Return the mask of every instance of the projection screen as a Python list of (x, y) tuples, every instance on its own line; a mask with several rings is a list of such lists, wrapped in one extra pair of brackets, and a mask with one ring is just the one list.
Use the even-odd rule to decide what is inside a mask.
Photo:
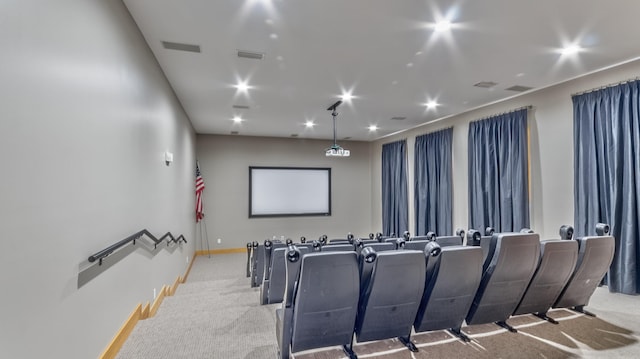
[(249, 166), (249, 217), (274, 217), (297, 216), (331, 216), (331, 168), (281, 167), (261, 167)]

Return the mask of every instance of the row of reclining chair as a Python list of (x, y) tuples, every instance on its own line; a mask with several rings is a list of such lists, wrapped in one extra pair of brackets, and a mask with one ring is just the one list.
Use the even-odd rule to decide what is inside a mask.
[(516, 331), (505, 322), (512, 315), (531, 313), (548, 320), (546, 313), (550, 308), (569, 308), (584, 312), (584, 307), (607, 271), (613, 256), (614, 238), (599, 230), (599, 236), (581, 238), (575, 241), (568, 238), (540, 242), (538, 235), (531, 233), (508, 233), (494, 234), (491, 238), (487, 257), (483, 260), (482, 248), (475, 246), (458, 246), (440, 247), (435, 241), (428, 241), (422, 251), (408, 249), (378, 252), (372, 248), (365, 248), (360, 252), (311, 252), (304, 254), (293, 245), (286, 248), (285, 291), (283, 304), (276, 312), (277, 321), (276, 326), (280, 358), (288, 358), (289, 354), (310, 349), (341, 345), (350, 358), (357, 358), (353, 350), (353, 341), (363, 342), (397, 337), (411, 350), (417, 350), (410, 337), (412, 329), (417, 332), (447, 329), (464, 340), (470, 340), (460, 331), (464, 322), (470, 325), (494, 322), (510, 330)]
[[(430, 240), (414, 240), (416, 237), (407, 242), (399, 238), (388, 239), (384, 242), (373, 240), (350, 239), (352, 243), (332, 240), (326, 246), (316, 241), (309, 243), (300, 243), (296, 245), (300, 250), (303, 255), (307, 253), (321, 251), (325, 252), (338, 251), (355, 251), (358, 253), (365, 248), (372, 248), (379, 252), (398, 249), (400, 248), (407, 249), (423, 250), (426, 244), (430, 241), (434, 241), (441, 246), (461, 245), (463, 239), (458, 236), (434, 238), (436, 236), (429, 236)], [(270, 240), (266, 240), (262, 250), (264, 254), (264, 272), (260, 288), (261, 292), (260, 299), (260, 304), (266, 304), (281, 303), (284, 298), (285, 276), (285, 265), (284, 258), (286, 249), (285, 245), (272, 243)]]

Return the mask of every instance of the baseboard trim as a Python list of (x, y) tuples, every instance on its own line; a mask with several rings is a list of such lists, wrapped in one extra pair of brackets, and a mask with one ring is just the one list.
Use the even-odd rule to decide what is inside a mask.
[(167, 287), (168, 289), (167, 285), (163, 286), (159, 293), (157, 295), (152, 305), (151, 306), (149, 314), (149, 318), (154, 317), (159, 307), (167, 293)]
[(194, 253), (189, 264), (184, 276), (182, 276), (181, 283), (185, 283), (189, 275), (196, 257), (197, 255), (198, 254), (194, 252)]
[(196, 255), (200, 256), (204, 255), (215, 254), (221, 254), (242, 253), (246, 253), (247, 251), (246, 247), (242, 247), (244, 248), (230, 248), (224, 249), (204, 250), (200, 250), (196, 251)]
[(138, 305), (114, 337), (111, 342), (104, 351), (99, 358), (102, 359), (111, 359), (115, 358), (117, 354), (134, 328), (137, 323), (142, 317), (142, 304), (138, 304)]

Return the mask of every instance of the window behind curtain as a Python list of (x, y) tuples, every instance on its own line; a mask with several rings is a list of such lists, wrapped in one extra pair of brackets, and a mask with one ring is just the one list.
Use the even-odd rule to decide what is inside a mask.
[(453, 128), (449, 128), (416, 137), (414, 154), (415, 158), (414, 165), (414, 188), (416, 235), (424, 235), (430, 231), (434, 232), (438, 235), (452, 235), (453, 230), (452, 221), (452, 140)]
[(393, 233), (396, 236), (401, 236), (404, 231), (408, 230), (408, 209), (407, 176), (406, 139), (382, 145), (382, 210), (383, 234), (388, 236)]
[(527, 118), (527, 109), (522, 109), (470, 123), (468, 140), (469, 210), (469, 227), (482, 231), (487, 226), (493, 227), (498, 232), (518, 231), (529, 226), (528, 165)]

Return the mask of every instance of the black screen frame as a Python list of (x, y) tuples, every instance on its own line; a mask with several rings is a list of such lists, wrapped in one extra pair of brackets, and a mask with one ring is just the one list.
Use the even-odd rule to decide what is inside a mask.
[[(332, 210), (332, 173), (330, 167), (308, 167), (276, 166), (249, 166), (249, 193), (248, 214), (249, 218), (266, 218), (289, 217), (304, 217), (331, 216)], [(327, 184), (328, 196), (327, 200), (328, 210), (320, 212), (288, 213), (284, 212), (280, 213), (266, 214), (253, 214), (253, 200), (252, 196), (253, 190), (252, 186), (253, 182), (253, 170), (259, 171), (260, 170), (267, 170), (271, 171), (276, 170), (281, 170), (292, 171), (290, 170), (303, 171), (309, 170), (316, 171), (323, 171), (327, 173), (328, 182)]]

